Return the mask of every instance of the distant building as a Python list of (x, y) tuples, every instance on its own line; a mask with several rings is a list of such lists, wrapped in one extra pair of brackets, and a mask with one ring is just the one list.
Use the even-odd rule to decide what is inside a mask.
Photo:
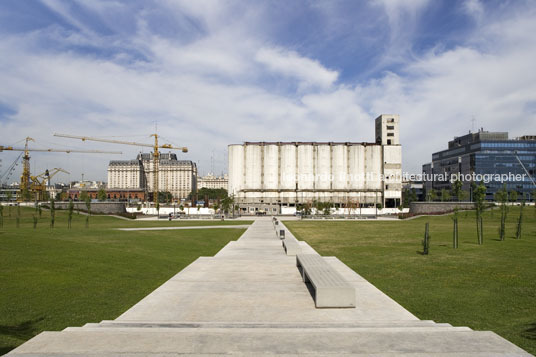
[(82, 181), (75, 181), (71, 183), (71, 188), (93, 189), (97, 189), (104, 188), (106, 187), (106, 183), (101, 181), (94, 181), (84, 180)]
[[(106, 189), (106, 200), (117, 201), (140, 202), (146, 200), (146, 193), (145, 189)], [(84, 189), (74, 188), (68, 190), (68, 198), (79, 202), (82, 192), (86, 192), (89, 197), (94, 200), (98, 199), (98, 195), (99, 189)]]
[[(140, 153), (135, 160), (114, 161), (110, 161), (108, 168), (108, 189), (143, 189), (149, 192), (154, 192), (154, 162), (152, 153)], [(159, 183), (158, 188), (160, 192), (170, 192), (175, 199), (179, 199), (186, 198), (191, 192), (196, 190), (197, 174), (197, 167), (195, 163), (189, 160), (178, 160), (176, 154), (172, 153), (161, 153), (158, 169), (158, 179)]]
[(424, 185), (423, 181), (403, 181), (402, 184), (403, 193), (409, 194), (413, 193), (417, 201), (424, 201), (425, 197), (424, 196)]
[(203, 177), (198, 178), (197, 183), (197, 188), (198, 190), (202, 188), (215, 189), (223, 189), (227, 190), (228, 188), (228, 175), (226, 174), (222, 176), (215, 176), (211, 173), (209, 173), (209, 174)]
[(463, 190), (470, 192), (472, 182), (479, 183), (482, 179), (487, 188), (487, 199), (493, 199), (494, 194), (506, 184), (508, 191), (516, 191), (526, 197), (536, 188), (533, 181), (536, 170), (536, 136), (524, 136), (514, 139), (508, 139), (508, 132), (490, 132), (482, 130), (476, 133), (472, 133), (456, 138), (448, 143), (448, 149), (432, 154), (432, 163), (428, 163), (422, 166), (425, 192), (445, 189), (452, 190), (451, 182), (458, 174), (463, 184)]
[(0, 187), (0, 201), (5, 201), (16, 202), (19, 196), (19, 186), (14, 184), (8, 185), (2, 184)]
[(356, 206), (367, 207), (378, 205), (385, 207), (396, 207), (400, 205), (401, 195), (401, 148), (399, 138), (399, 115), (382, 115), (375, 119), (375, 141), (367, 143), (351, 142), (246, 142), (242, 144), (229, 145), (229, 194), (234, 195), (242, 213), (253, 213), (257, 211), (280, 213), (282, 206), (293, 207), (300, 204), (310, 204), (315, 201), (332, 203), (336, 207)]

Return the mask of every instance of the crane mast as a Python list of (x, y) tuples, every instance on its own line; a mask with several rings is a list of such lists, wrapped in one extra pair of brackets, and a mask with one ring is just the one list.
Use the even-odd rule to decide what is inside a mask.
[(155, 140), (153, 158), (153, 181), (154, 193), (155, 197), (153, 198), (156, 206), (157, 205), (159, 204), (159, 160), (160, 154), (158, 150), (158, 136), (156, 133), (151, 135), (152, 138), (154, 136)]
[(28, 145), (29, 141), (36, 141), (32, 138), (28, 137), (25, 138), (25, 143), (23, 161), (23, 169), (21, 177), (21, 182), (20, 186), (21, 196), (24, 196), (28, 191), (30, 187), (30, 161), (29, 150)]

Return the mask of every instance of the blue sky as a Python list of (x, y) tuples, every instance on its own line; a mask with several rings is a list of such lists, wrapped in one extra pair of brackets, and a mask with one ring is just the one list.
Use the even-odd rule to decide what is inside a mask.
[[(510, 132), (511, 137), (536, 133), (536, 37), (536, 1), (451, 1), (413, 0), (339, 1), (116, 1), (2, 0), (0, 10), (0, 145), (20, 144), (26, 135), (36, 139), (35, 147), (123, 150), (124, 154), (114, 159), (131, 159), (141, 148), (72, 141), (51, 136), (55, 132), (152, 142), (149, 136), (157, 127), (165, 142), (188, 146), (191, 152), (178, 156), (198, 162), (201, 173), (210, 172), (212, 155), (216, 174), (226, 170), (226, 145), (246, 141), (374, 141), (373, 119), (381, 113), (400, 113), (404, 171), (419, 172), (422, 164), (430, 160), (432, 152), (446, 148), (447, 141), (471, 130), (473, 116), (476, 128)], [(36, 174), (55, 166), (72, 172), (64, 181), (85, 178), (105, 180), (108, 155), (33, 154), (32, 168)], [(1, 153), (2, 173), (16, 157), (16, 153)]]

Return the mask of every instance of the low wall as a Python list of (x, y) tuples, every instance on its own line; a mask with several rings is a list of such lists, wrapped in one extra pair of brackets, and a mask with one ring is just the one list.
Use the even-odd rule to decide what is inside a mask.
[[(91, 213), (100, 214), (111, 214), (126, 213), (126, 207), (125, 203), (119, 202), (91, 202)], [(85, 202), (73, 202), (75, 211), (76, 210), (86, 211), (87, 209)], [(69, 202), (55, 202), (55, 208), (58, 209), (67, 210), (68, 208)]]
[(411, 214), (419, 214), (442, 213), (453, 212), (456, 208), (464, 210), (470, 209), (474, 209), (474, 202), (411, 202), (410, 205), (410, 210), (409, 210)]
[(129, 207), (125, 210), (130, 213), (141, 213), (145, 215), (157, 215), (158, 213), (161, 215), (167, 215), (170, 213), (174, 214), (178, 214), (182, 212), (187, 215), (214, 215), (215, 213), (213, 208), (200, 207), (198, 210), (197, 207), (184, 207), (182, 211), (177, 207), (160, 207), (159, 213), (155, 207), (146, 208), (142, 206), (139, 211), (136, 207)]

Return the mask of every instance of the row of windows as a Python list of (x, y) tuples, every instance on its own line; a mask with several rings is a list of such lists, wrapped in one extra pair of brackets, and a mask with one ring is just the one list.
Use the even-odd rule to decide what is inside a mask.
[(508, 141), (510, 142), (482, 142), (481, 145), (482, 148), (536, 148), (536, 142), (532, 143), (518, 142), (514, 142)]

